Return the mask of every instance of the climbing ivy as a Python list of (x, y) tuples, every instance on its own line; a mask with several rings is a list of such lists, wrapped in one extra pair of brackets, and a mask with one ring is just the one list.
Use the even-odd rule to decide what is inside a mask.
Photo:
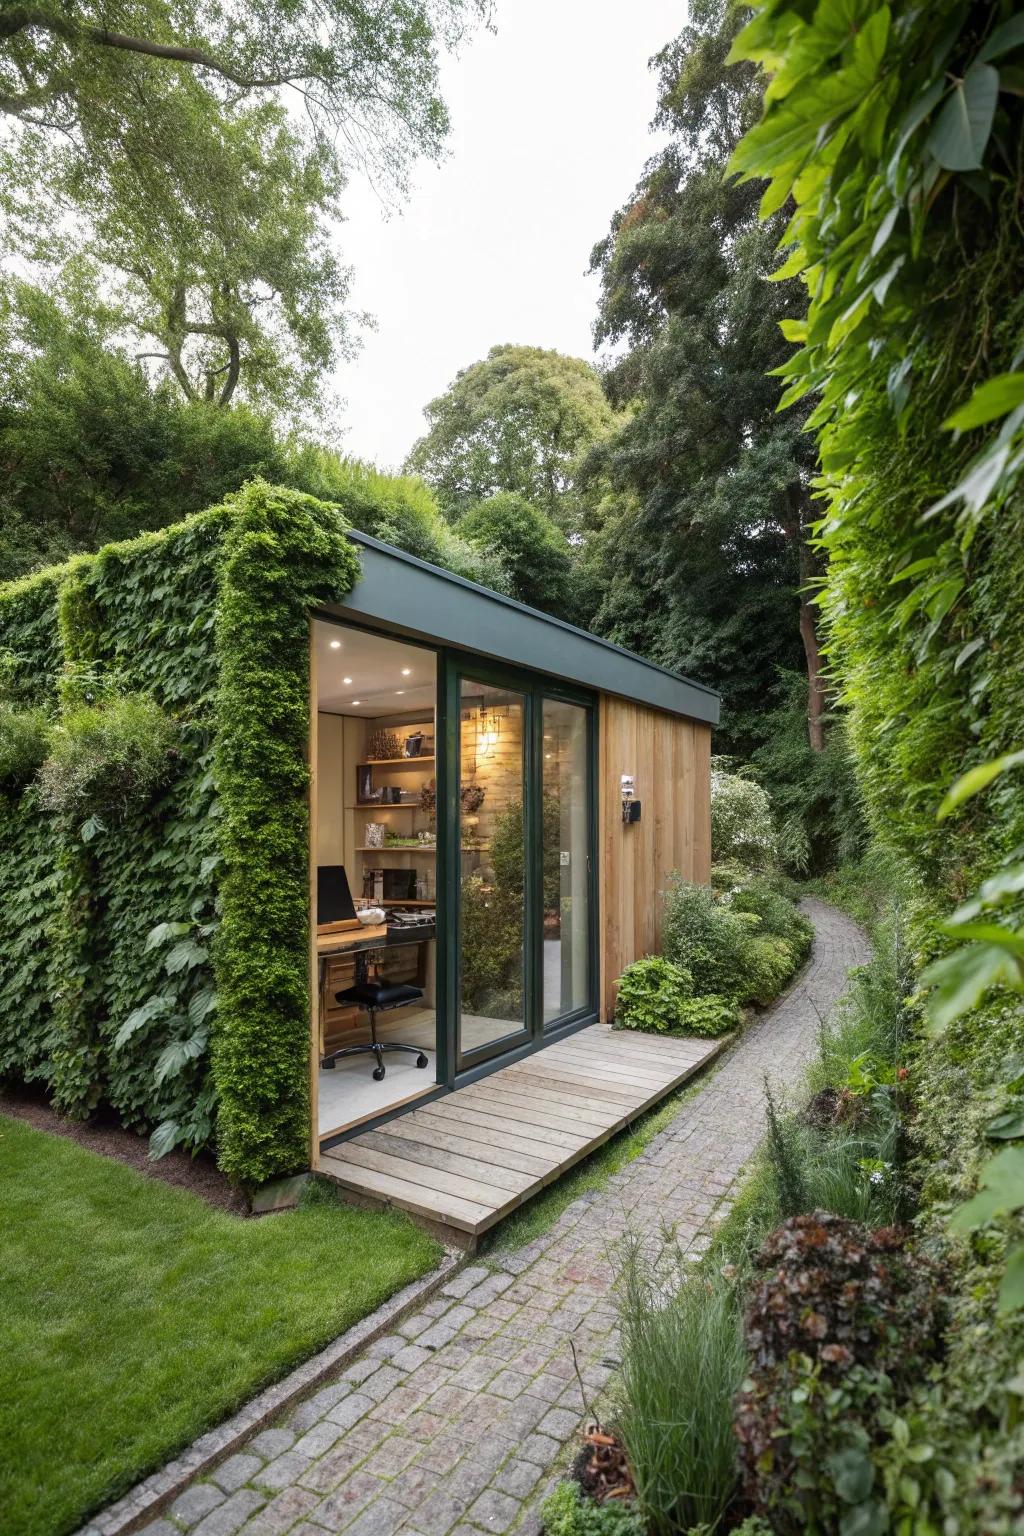
[(308, 1154), (308, 619), (314, 605), (343, 597), (358, 576), (357, 559), (338, 512), (304, 496), (255, 482), (209, 513), (0, 590), (0, 646), (8, 695), (25, 705), (45, 705), (55, 718), (105, 698), (139, 694), (175, 721), (177, 737), (168, 775), (151, 800), (126, 804), (117, 816), (45, 813), (34, 782), (0, 797), (0, 1074), (47, 1083), (61, 1109), (80, 1116), (107, 1100), (126, 1124), (152, 1132), (153, 1153), (214, 1142), (223, 1168), (248, 1184), (302, 1166)]

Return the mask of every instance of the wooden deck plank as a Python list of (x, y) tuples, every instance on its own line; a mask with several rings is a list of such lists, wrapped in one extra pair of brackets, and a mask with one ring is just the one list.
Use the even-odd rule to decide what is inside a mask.
[(499, 1092), (502, 1099), (543, 1109), (574, 1111), (572, 1119), (603, 1126), (629, 1101), (623, 1100), (591, 1100), (572, 1092), (569, 1085), (563, 1086), (557, 1072), (544, 1078), (526, 1074), (519, 1076), (504, 1074)]
[(591, 1129), (601, 1129), (607, 1122), (606, 1117), (592, 1115), (587, 1112), (559, 1105), (547, 1108), (528, 1094), (516, 1094), (504, 1083), (492, 1089), (487, 1088), (482, 1082), (463, 1090), (461, 1095), (468, 1104), (498, 1113), (504, 1112), (508, 1117), (530, 1125), (578, 1134), (585, 1140)]
[(597, 1096), (610, 1102), (633, 1103), (641, 1090), (639, 1085), (613, 1084), (607, 1076), (598, 1076), (560, 1062), (540, 1067), (534, 1057), (528, 1057), (516, 1065), (523, 1075), (532, 1078), (553, 1077), (568, 1086), (575, 1086), (585, 1093), (592, 1092)]
[(486, 1229), (492, 1212), (487, 1207), (462, 1200), (452, 1194), (441, 1195), (435, 1191), (371, 1170), (330, 1153), (321, 1156), (320, 1168), (340, 1184), (358, 1193), (365, 1193), (422, 1216), (473, 1233)]
[(377, 1130), (360, 1136), (358, 1144), (362, 1147), (481, 1182), (515, 1194), (523, 1193), (536, 1182), (536, 1173), (517, 1171), (473, 1157), (465, 1143), (458, 1151), (438, 1148), (421, 1139), (415, 1141), (393, 1135), (386, 1131)]
[(578, 1134), (548, 1128), (542, 1137), (537, 1126), (517, 1117), (514, 1110), (504, 1116), (489, 1109), (484, 1109), (465, 1100), (466, 1089), (451, 1096), (460, 1102), (449, 1104), (443, 1100), (437, 1101), (437, 1112), (456, 1125), (465, 1120), (472, 1124), (485, 1127), (497, 1137), (504, 1134), (529, 1134), (535, 1146), (560, 1146), (567, 1150), (573, 1150), (587, 1141), (586, 1132)]
[(345, 1144), (344, 1155), (347, 1160), (365, 1167), (445, 1194), (452, 1192), (460, 1199), (494, 1211), (509, 1202), (509, 1192), (494, 1185), (434, 1168), (412, 1158), (395, 1157), (391, 1154), (376, 1151), (364, 1144), (363, 1138), (359, 1137)]
[(500, 1145), (492, 1140), (475, 1140), (466, 1136), (464, 1127), (457, 1136), (436, 1128), (426, 1115), (419, 1113), (398, 1118), (387, 1126), (387, 1134), (392, 1137), (417, 1143), (457, 1156), (463, 1155), (486, 1164), (492, 1163), (501, 1168), (542, 1177), (550, 1172), (554, 1160), (524, 1153), (510, 1146), (508, 1142), (516, 1138), (504, 1138)]
[(611, 1083), (617, 1083), (642, 1089), (647, 1086), (661, 1084), (677, 1063), (666, 1064), (666, 1069), (660, 1072), (656, 1071), (611, 1064), (580, 1053), (572, 1056), (561, 1056), (556, 1058), (557, 1064), (565, 1066), (570, 1069), (577, 1068), (588, 1072), (593, 1076), (604, 1079)]
[(531, 1092), (554, 1088), (560, 1096), (578, 1100), (592, 1108), (601, 1109), (607, 1117), (616, 1107), (631, 1103), (635, 1095), (626, 1091), (587, 1085), (574, 1080), (566, 1075), (564, 1068), (556, 1066), (539, 1072), (520, 1071), (511, 1067), (507, 1069), (506, 1081)]
[(671, 1039), (623, 1034), (603, 1025), (593, 1025), (447, 1095), (410, 1110), (383, 1127), (358, 1134), (321, 1157), (319, 1167), (346, 1188), (477, 1236), (672, 1092), (722, 1051), (729, 1040)]
[(432, 1107), (424, 1107), (417, 1115), (417, 1125), (426, 1125), (453, 1140), (466, 1143), (471, 1149), (471, 1155), (481, 1155), (476, 1150), (481, 1147), (491, 1151), (507, 1146), (516, 1153), (543, 1164), (546, 1171), (558, 1161), (558, 1148), (538, 1147), (536, 1140), (515, 1134), (513, 1129), (496, 1131), (494, 1127), (464, 1117), (457, 1121), (436, 1114)]

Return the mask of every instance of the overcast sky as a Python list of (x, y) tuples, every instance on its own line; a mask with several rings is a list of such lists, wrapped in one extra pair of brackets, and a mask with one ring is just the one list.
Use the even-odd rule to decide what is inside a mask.
[(607, 230), (611, 215), (630, 193), (657, 142), (647, 129), (655, 107), (655, 78), (646, 66), (650, 57), (682, 29), (686, 12), (680, 0), (496, 0), (496, 34), (481, 33), (444, 67), (443, 87), (453, 120), (449, 157), (440, 168), (421, 167), (405, 210), (386, 219), (372, 191), (354, 182), (345, 195), (347, 222), (340, 233), (345, 259), (355, 267), (352, 307), (373, 313), (379, 329), (366, 335), (361, 354), (338, 370), (336, 387), (346, 402), (342, 450), (386, 468), (397, 468), (424, 427), (422, 409), (463, 368), (503, 341), (537, 345), (591, 358), (597, 284), (585, 275), (591, 247)]

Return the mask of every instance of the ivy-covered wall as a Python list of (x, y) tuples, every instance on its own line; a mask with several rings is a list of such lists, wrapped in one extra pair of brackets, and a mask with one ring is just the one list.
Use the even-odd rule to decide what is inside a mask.
[(315, 605), (344, 597), (358, 578), (358, 561), (339, 511), (298, 493), (255, 482), (213, 511), (0, 590), (0, 684), (14, 709), (48, 704), (58, 731), (75, 709), (100, 707), (108, 696), (152, 699), (173, 722), (175, 743), (157, 793), (87, 817), (45, 807), (38, 777), (0, 787), (0, 1075), (46, 1083), (60, 1109), (81, 1116), (106, 1100), (127, 1124), (152, 1132), (154, 1150), (213, 1143), (224, 1171), (250, 1185), (306, 1164), (309, 1138), (308, 815), (308, 619)]

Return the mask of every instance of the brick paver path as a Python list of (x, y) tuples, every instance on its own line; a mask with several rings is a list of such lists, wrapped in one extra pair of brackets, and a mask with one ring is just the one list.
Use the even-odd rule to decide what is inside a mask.
[(763, 1075), (791, 1084), (815, 1051), (819, 1024), (843, 990), (848, 969), (868, 958), (865, 938), (848, 918), (822, 902), (806, 902), (817, 933), (813, 959), (797, 985), (749, 1028), (709, 1077), (694, 1089), (671, 1124), (599, 1194), (578, 1198), (538, 1243), (463, 1270), (419, 1313), (373, 1345), (333, 1383), (296, 1408), (281, 1426), (263, 1431), (208, 1478), (193, 1484), (163, 1518), (146, 1527), (147, 1536), (283, 1536), (324, 1536), (324, 1531), (353, 1536), (468, 1536), (480, 1532), (536, 1532), (538, 1504), (584, 1416), (568, 1342), (572, 1337), (591, 1393), (605, 1385), (616, 1346), (610, 1290), (615, 1268), (610, 1246), (626, 1227), (656, 1233), (668, 1224), (685, 1250), (700, 1253), (763, 1132)]

